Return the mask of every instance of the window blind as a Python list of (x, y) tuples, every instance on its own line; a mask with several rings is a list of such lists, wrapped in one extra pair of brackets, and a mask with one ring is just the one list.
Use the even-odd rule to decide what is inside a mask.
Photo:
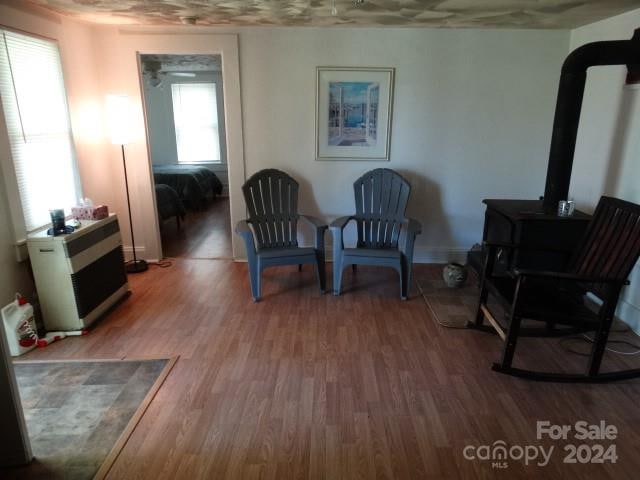
[(71, 130), (59, 50), (55, 42), (0, 29), (0, 92), (16, 179), (27, 233), (42, 227), (50, 222), (49, 209), (64, 208), (67, 213), (82, 195), (80, 185)]
[(171, 86), (178, 159), (178, 163), (212, 162), (221, 163), (216, 91), (216, 83), (175, 83)]

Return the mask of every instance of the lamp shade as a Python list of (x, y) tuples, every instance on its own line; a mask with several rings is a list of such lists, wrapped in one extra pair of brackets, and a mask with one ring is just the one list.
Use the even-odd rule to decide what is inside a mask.
[(112, 144), (121, 145), (128, 144), (131, 140), (131, 111), (129, 97), (123, 94), (112, 94), (106, 96), (107, 129)]

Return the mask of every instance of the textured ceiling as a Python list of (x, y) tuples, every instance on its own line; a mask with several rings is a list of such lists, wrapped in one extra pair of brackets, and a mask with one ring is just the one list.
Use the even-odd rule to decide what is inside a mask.
[(640, 0), (365, 0), (356, 6), (354, 0), (335, 0), (336, 14), (332, 14), (333, 0), (29, 0), (59, 13), (93, 22), (117, 24), (180, 24), (182, 17), (197, 16), (199, 25), (263, 25), (318, 26), (341, 25), (399, 26), (532, 28), (571, 28), (583, 25), (640, 7)]

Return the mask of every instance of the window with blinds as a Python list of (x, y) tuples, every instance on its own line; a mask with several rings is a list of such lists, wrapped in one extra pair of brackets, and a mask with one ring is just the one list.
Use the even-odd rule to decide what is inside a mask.
[(174, 121), (176, 136), (178, 163), (195, 163), (202, 162), (221, 163), (218, 114), (215, 83), (175, 83), (171, 85)]
[(0, 29), (0, 93), (13, 164), (26, 231), (31, 232), (50, 223), (49, 209), (64, 208), (67, 213), (82, 195), (75, 156), (59, 50), (55, 42)]

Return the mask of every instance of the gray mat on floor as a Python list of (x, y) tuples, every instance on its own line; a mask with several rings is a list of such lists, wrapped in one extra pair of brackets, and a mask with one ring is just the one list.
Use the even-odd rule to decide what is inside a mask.
[(92, 479), (167, 364), (168, 359), (148, 360), (137, 360), (16, 363), (14, 366), (28, 431), (36, 464), (38, 478)]

